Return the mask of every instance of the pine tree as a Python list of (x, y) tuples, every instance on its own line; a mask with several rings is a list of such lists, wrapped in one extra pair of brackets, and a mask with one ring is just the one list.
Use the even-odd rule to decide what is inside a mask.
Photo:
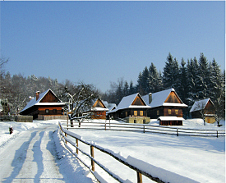
[(163, 82), (164, 88), (168, 88), (172, 87), (176, 89), (177, 89), (178, 76), (179, 72), (178, 62), (176, 58), (173, 59), (173, 56), (169, 53), (168, 57), (167, 58), (167, 63), (166, 61), (163, 73)]
[(180, 96), (181, 100), (185, 102), (187, 97), (188, 88), (187, 81), (188, 77), (187, 76), (187, 69), (185, 65), (186, 65), (186, 63), (182, 57), (181, 66), (179, 68), (179, 74), (178, 87), (177, 91), (179, 96)]
[(136, 89), (133, 85), (133, 81), (130, 81), (129, 90), (129, 95), (134, 94), (136, 91)]
[(198, 95), (199, 99), (203, 99), (208, 97), (208, 84), (210, 81), (210, 75), (208, 67), (208, 62), (206, 58), (203, 53), (201, 53), (199, 61), (199, 70), (198, 74), (199, 78), (198, 83)]
[(123, 91), (123, 95), (125, 96), (129, 95), (129, 85), (127, 81), (125, 81)]
[(141, 74), (140, 72), (138, 79), (138, 84), (139, 92), (142, 96), (143, 95), (148, 93), (150, 89), (148, 88), (150, 88), (149, 85), (149, 72), (146, 66)]
[(222, 76), (221, 71), (219, 66), (215, 60), (216, 59), (213, 59), (212, 63), (209, 64), (210, 79), (208, 85), (208, 90), (209, 96), (212, 100), (213, 102), (214, 100), (214, 99), (220, 95), (222, 88)]
[(185, 101), (186, 101), (190, 108), (192, 106), (194, 102), (198, 99), (198, 82), (199, 78), (198, 73), (198, 62), (196, 58), (196, 56), (194, 59), (190, 59), (190, 62), (188, 59), (187, 66), (187, 97)]
[(162, 81), (161, 76), (157, 70), (154, 64), (152, 62), (149, 68), (149, 92), (153, 93), (157, 92), (161, 90), (163, 86), (162, 85)]

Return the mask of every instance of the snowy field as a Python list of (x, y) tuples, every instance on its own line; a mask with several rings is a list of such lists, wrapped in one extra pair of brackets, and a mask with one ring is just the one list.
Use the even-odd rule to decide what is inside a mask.
[[(142, 166), (144, 161), (145, 162), (153, 166), (156, 171), (158, 167), (167, 171), (173, 172), (183, 177), (186, 177), (197, 182), (202, 182), (225, 183), (225, 138), (223, 137), (218, 138), (214, 137), (195, 137), (183, 136), (169, 135), (134, 132), (123, 132), (98, 130), (76, 129), (71, 129), (71, 131), (81, 136), (83, 140), (94, 143), (106, 149), (108, 149), (128, 160), (132, 161), (136, 164)], [(72, 182), (76, 177), (80, 177), (78, 182), (95, 182), (95, 180), (86, 168), (77, 162), (78, 161), (64, 149), (62, 143), (60, 143), (58, 133), (54, 133), (54, 138), (57, 149), (58, 162), (61, 172), (65, 178), (66, 182)], [(53, 120), (51, 121), (35, 121), (31, 123), (5, 122), (0, 122), (0, 150), (5, 147), (8, 142), (15, 140), (22, 133), (30, 129), (37, 128), (44, 125), (57, 124), (58, 120)], [(102, 163), (112, 171), (117, 174), (123, 179), (129, 182), (136, 182), (136, 172), (128, 168), (96, 150), (95, 153), (95, 159)], [(213, 124), (208, 124), (204, 126), (202, 121), (198, 120), (185, 120), (183, 128), (210, 129), (216, 130), (225, 129), (224, 125), (220, 128)], [(96, 170), (106, 182), (115, 182), (105, 174), (96, 165)], [(79, 157), (89, 164), (90, 164), (90, 160), (79, 153)], [(88, 152), (91, 151), (86, 146), (79, 143), (79, 147)], [(12, 125), (14, 129), (14, 133), (10, 135), (8, 130), (10, 125)], [(151, 182), (151, 181), (143, 176), (143, 182)], [(152, 124), (157, 125), (153, 120)], [(138, 160), (142, 161), (140, 164)]]
[[(82, 139), (96, 144), (102, 147), (110, 150), (128, 160), (129, 159), (136, 162), (141, 168), (145, 166), (142, 162), (145, 162), (153, 166), (155, 171), (159, 168), (175, 173), (186, 178), (186, 177), (197, 182), (202, 182), (225, 183), (225, 138), (223, 137), (218, 138), (214, 137), (197, 137), (183, 136), (169, 135), (146, 133), (136, 132), (112, 131), (80, 129), (69, 129), (83, 138)], [(114, 172), (126, 181), (136, 182), (136, 172), (127, 168), (123, 165), (118, 163), (108, 156), (96, 151), (95, 154), (95, 159), (100, 162), (109, 169)], [(218, 127), (214, 124), (206, 124), (204, 127), (203, 120), (188, 120), (184, 121), (184, 125), (182, 128), (217, 130), (224, 130), (226, 126)], [(79, 147), (89, 153), (89, 147), (79, 143)], [(104, 175), (103, 170), (96, 168), (99, 175)], [(90, 160), (79, 154), (80, 158), (86, 159), (87, 164), (90, 164)], [(113, 180), (107, 177), (104, 177), (107, 182), (113, 182)], [(151, 182), (151, 181), (143, 176), (143, 182)], [(160, 169), (160, 172), (156, 174), (164, 178), (165, 178)], [(150, 124), (158, 126), (157, 122), (154, 121)], [(174, 179), (169, 179), (173, 182), (181, 182)], [(142, 161), (140, 165), (136, 158)]]

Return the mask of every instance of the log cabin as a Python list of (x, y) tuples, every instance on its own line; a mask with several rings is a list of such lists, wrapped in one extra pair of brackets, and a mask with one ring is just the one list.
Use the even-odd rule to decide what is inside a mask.
[(95, 101), (94, 99), (94, 103), (92, 107), (91, 108), (91, 118), (94, 119), (106, 119), (106, 111), (110, 110), (105, 106), (104, 102), (100, 99), (96, 99)]
[(150, 122), (150, 118), (148, 117), (147, 116), (147, 109), (151, 108), (149, 107), (144, 101), (139, 93), (136, 93), (122, 98), (122, 99), (118, 105), (114, 110), (108, 112), (108, 115), (113, 117), (115, 119), (122, 118), (126, 120), (126, 122), (131, 123), (146, 123)]
[(41, 94), (38, 90), (36, 93), (36, 95), (34, 98), (30, 97), (29, 96), (30, 100), (24, 108), (20, 112), (21, 115), (28, 115), (33, 116), (33, 119), (46, 119), (43, 117), (48, 116), (52, 116), (54, 119), (54, 116), (63, 116), (63, 108), (65, 105), (66, 104), (62, 102), (51, 89), (49, 89), (42, 93)]
[(183, 108), (186, 108), (187, 106), (188, 105), (184, 104), (176, 92), (173, 88), (169, 89), (154, 93), (150, 93), (144, 96), (143, 97), (144, 101), (151, 107), (148, 109), (147, 116), (152, 119), (156, 119), (158, 120), (160, 125), (183, 125), (183, 119), (184, 121), (183, 114)]
[(204, 118), (205, 122), (210, 123), (214, 123), (216, 121), (215, 116), (215, 110), (214, 103), (210, 100), (212, 99), (209, 98), (201, 100), (195, 102), (190, 110), (190, 111), (192, 118)]

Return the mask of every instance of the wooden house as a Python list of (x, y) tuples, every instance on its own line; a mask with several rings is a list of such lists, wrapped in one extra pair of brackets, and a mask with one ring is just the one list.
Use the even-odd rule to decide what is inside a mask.
[(20, 114), (23, 115), (29, 115), (33, 116), (33, 119), (46, 119), (43, 117), (48, 116), (62, 116), (63, 114), (63, 108), (65, 105), (55, 94), (51, 89), (49, 89), (42, 93), (41, 94), (38, 90), (36, 93), (36, 96), (33, 98), (30, 97), (30, 101), (27, 104), (24, 109), (20, 111)]
[(205, 120), (205, 122), (210, 123), (214, 123), (216, 121), (215, 118), (215, 110), (214, 103), (210, 100), (212, 99), (208, 98), (206, 99), (200, 100), (195, 102), (190, 110), (190, 111), (192, 118), (204, 118)]
[(122, 99), (116, 108), (108, 113), (108, 115), (113, 116), (114, 119), (120, 118), (124, 118), (128, 123), (146, 123), (150, 122), (150, 118), (147, 117), (147, 109), (151, 108), (145, 103), (145, 102), (142, 98), (139, 93), (136, 93), (122, 98)]
[(183, 119), (184, 121), (183, 114), (183, 108), (186, 108), (187, 106), (188, 105), (184, 104), (176, 92), (173, 88), (169, 89), (154, 93), (150, 93), (144, 96), (143, 97), (144, 101), (151, 107), (148, 109), (147, 116), (153, 119), (157, 119), (160, 123), (160, 125), (183, 125)]
[(106, 111), (110, 110), (105, 106), (104, 102), (100, 99), (96, 99), (92, 107), (91, 108), (91, 118), (94, 119), (106, 119)]

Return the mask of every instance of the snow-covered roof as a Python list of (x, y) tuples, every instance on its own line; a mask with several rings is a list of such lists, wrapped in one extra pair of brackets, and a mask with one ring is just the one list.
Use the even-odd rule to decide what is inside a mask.
[(172, 116), (160, 116), (160, 118), (159, 116), (157, 120), (164, 121), (179, 121), (186, 120), (182, 117)]
[(150, 94), (148, 94), (144, 96), (141, 97), (144, 99), (144, 100), (151, 108), (163, 106), (174, 106), (183, 107), (187, 107), (187, 105), (183, 103), (165, 103), (165, 101), (169, 95), (172, 91), (175, 92), (175, 93), (181, 102), (182, 102), (182, 101), (177, 94), (174, 89), (175, 88), (171, 88), (166, 90), (165, 90), (151, 94), (152, 95), (152, 100), (150, 104), (149, 101), (149, 96)]
[(201, 100), (195, 102), (190, 110), (190, 112), (193, 112), (201, 110), (205, 108), (209, 100), (210, 101), (211, 101), (210, 98), (205, 99)]
[(46, 94), (50, 91), (56, 96), (54, 92), (50, 89), (49, 89), (44, 92), (39, 94), (39, 97), (37, 101), (36, 98), (37, 97), (35, 97), (29, 101), (25, 107), (19, 112), (22, 112), (34, 106), (49, 105), (60, 105), (64, 106), (66, 104), (64, 103), (59, 99), (59, 102), (50, 102), (40, 103), (40, 101), (44, 98)]
[(101, 106), (95, 107), (92, 106), (91, 108), (91, 111), (108, 111), (109, 110), (105, 104), (106, 104), (106, 102), (104, 103), (101, 99), (97, 98), (99, 99), (92, 100), (94, 101), (93, 104), (94, 105), (98, 100), (102, 103), (104, 107), (99, 107)]
[(117, 107), (115, 103), (108, 103), (107, 101), (103, 101), (104, 105), (110, 110), (108, 111), (111, 111), (115, 108)]
[[(112, 110), (112, 112), (115, 112), (122, 109), (131, 108), (150, 108), (145, 102), (142, 98), (139, 93), (135, 93), (135, 94), (130, 95), (122, 98), (122, 99), (116, 108), (117, 109)], [(132, 105), (133, 102), (137, 96), (138, 94), (139, 96), (144, 103), (145, 104), (144, 106), (140, 105)]]
[(91, 111), (108, 111), (109, 109), (108, 108), (98, 107), (93, 107), (92, 106)]

